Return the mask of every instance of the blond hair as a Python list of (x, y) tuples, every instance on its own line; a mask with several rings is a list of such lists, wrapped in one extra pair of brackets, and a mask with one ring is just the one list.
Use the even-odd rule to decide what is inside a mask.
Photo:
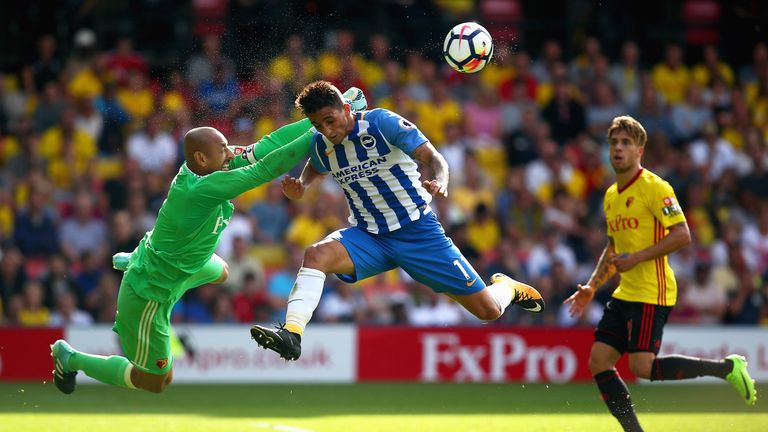
[(607, 135), (609, 141), (614, 133), (619, 130), (623, 130), (631, 136), (637, 145), (644, 146), (647, 141), (647, 133), (641, 124), (631, 116), (626, 115), (614, 118), (611, 125), (608, 130)]

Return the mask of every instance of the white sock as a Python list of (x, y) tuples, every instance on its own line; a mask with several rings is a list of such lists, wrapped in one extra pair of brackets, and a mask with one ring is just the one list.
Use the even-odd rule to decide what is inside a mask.
[(319, 302), (323, 289), (326, 276), (324, 272), (314, 269), (303, 267), (298, 270), (296, 281), (289, 295), (288, 300), (286, 316), (286, 328), (290, 331), (303, 335), (304, 330)]
[(133, 364), (129, 364), (126, 368), (124, 374), (124, 381), (127, 388), (132, 389), (136, 389), (135, 385), (133, 383), (131, 378), (131, 374), (133, 369)]
[(488, 290), (492, 297), (496, 302), (499, 307), (501, 312), (499, 316), (503, 314), (507, 306), (512, 302), (514, 295), (514, 290), (510, 286), (508, 282), (503, 280), (486, 287)]

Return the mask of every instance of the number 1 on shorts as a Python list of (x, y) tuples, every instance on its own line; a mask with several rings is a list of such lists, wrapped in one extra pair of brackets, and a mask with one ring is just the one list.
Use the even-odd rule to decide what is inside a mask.
[[(457, 259), (453, 261), (453, 265), (457, 266), (462, 273), (468, 282), (470, 280), (470, 276), (461, 263), (459, 259)], [(466, 260), (462, 255), (461, 259), (466, 262)], [(467, 265), (469, 265), (468, 262)]]

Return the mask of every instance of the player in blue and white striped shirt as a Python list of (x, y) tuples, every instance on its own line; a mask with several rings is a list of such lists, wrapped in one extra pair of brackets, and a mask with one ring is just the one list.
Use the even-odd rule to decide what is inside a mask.
[[(289, 296), (285, 325), (272, 329), (257, 325), (252, 327), (251, 334), (260, 345), (278, 352), (284, 359), (293, 360), (299, 358), (301, 336), (319, 301), (327, 272), (334, 273), (344, 282), (354, 282), (399, 267), (417, 281), (451, 297), (481, 320), (498, 319), (511, 302), (533, 312), (540, 312), (544, 305), (541, 295), (533, 288), (501, 274), (494, 275), (488, 287), (446, 234), (429, 206), (432, 195), (447, 196), (448, 168), (445, 160), (415, 125), (397, 114), (382, 108), (353, 113), (337, 88), (324, 80), (305, 86), (295, 101), (317, 130), (310, 151), (310, 158), (299, 179), (287, 177), (283, 180), (283, 191), (290, 199), (300, 199), (312, 183), (328, 174), (334, 177), (343, 190), (349, 206), (351, 227), (337, 231), (307, 249), (293, 289)], [(421, 181), (417, 162), (431, 168), (435, 179)]]

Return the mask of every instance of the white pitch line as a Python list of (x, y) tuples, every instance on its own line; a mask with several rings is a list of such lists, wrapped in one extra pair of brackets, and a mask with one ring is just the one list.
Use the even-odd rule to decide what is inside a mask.
[(273, 424), (265, 422), (256, 422), (251, 424), (258, 429), (265, 429), (286, 432), (313, 432), (312, 430), (306, 429), (285, 425), (277, 424)]

